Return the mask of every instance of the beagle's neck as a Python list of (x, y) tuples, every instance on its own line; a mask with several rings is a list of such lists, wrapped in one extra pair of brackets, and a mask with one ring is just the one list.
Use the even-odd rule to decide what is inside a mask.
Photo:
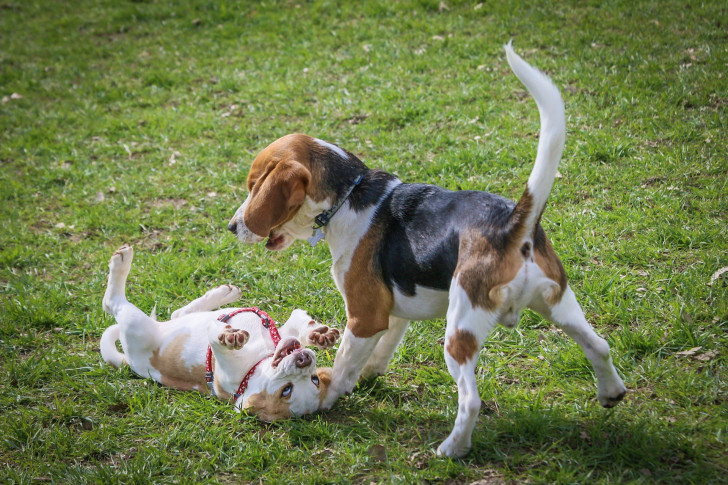
[(378, 208), (396, 186), (402, 183), (398, 178), (384, 172), (368, 170), (361, 183), (323, 229), (334, 264), (334, 272), (338, 266), (344, 272), (348, 267), (354, 252), (371, 228)]

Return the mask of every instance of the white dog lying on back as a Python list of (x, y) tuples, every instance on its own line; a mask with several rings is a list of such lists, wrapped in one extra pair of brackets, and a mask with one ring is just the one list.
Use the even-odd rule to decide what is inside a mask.
[[(161, 384), (183, 390), (197, 390), (204, 393), (210, 392), (222, 399), (232, 401), (237, 410), (245, 409), (268, 421), (315, 412), (325, 396), (331, 373), (329, 368), (317, 369), (314, 351), (302, 347), (309, 345), (324, 348), (331, 348), (339, 338), (339, 331), (317, 324), (304, 310), (294, 310), (286, 323), (279, 330), (265, 313), (257, 309), (215, 309), (240, 299), (241, 291), (234, 286), (224, 285), (209, 291), (202, 297), (174, 312), (170, 322), (157, 322), (126, 300), (125, 287), (133, 256), (132, 247), (122, 246), (110, 259), (108, 285), (103, 300), (103, 309), (117, 320), (117, 324), (110, 327), (102, 335), (100, 346), (102, 356), (106, 362), (116, 367), (126, 363), (140, 376), (152, 378)], [(116, 340), (121, 341), (124, 354), (116, 349)]]

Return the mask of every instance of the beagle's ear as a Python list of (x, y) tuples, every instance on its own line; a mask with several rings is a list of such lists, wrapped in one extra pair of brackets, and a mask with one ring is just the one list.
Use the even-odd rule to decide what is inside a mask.
[(247, 207), (243, 215), (245, 225), (255, 234), (266, 238), (272, 229), (291, 219), (303, 203), (311, 177), (310, 171), (297, 161), (285, 160), (275, 164), (269, 163), (264, 172), (254, 183), (251, 190)]
[(317, 375), (319, 379), (319, 403), (323, 402), (326, 397), (328, 389), (332, 379), (332, 368), (327, 367), (323, 368), (317, 368)]

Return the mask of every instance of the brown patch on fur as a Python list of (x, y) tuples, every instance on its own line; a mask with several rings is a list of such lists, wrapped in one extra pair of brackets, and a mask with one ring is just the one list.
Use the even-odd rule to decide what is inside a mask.
[(265, 237), (269, 235), (270, 231), (293, 217), (304, 201), (311, 176), (309, 170), (295, 160), (287, 160), (276, 163), (269, 161), (257, 179), (251, 192), (250, 200), (243, 217), (245, 225), (255, 234)]
[(184, 346), (189, 338), (189, 334), (180, 334), (164, 347), (163, 353), (159, 348), (154, 350), (149, 360), (151, 366), (158, 370), (161, 375), (161, 384), (181, 390), (198, 390), (204, 393), (209, 393), (205, 378), (205, 364), (200, 364), (187, 367), (180, 359)]
[(559, 291), (553, 292), (546, 297), (546, 302), (552, 306), (558, 303), (561, 299), (567, 287), (567, 276), (559, 257), (554, 250), (542, 229), (538, 228), (534, 244), (533, 257), (534, 261), (541, 269), (548, 278), (553, 280), (559, 286)]
[(332, 368), (325, 367), (317, 369), (317, 375), (319, 379), (319, 404), (320, 406), (327, 394), (328, 388), (331, 382), (332, 378)]
[(375, 271), (373, 265), (376, 248), (381, 236), (381, 229), (373, 225), (359, 242), (354, 252), (350, 265), (344, 278), (344, 290), (347, 307), (348, 319), (347, 327), (356, 337), (368, 338), (388, 328), (389, 322), (389, 316), (394, 303), (392, 293)]
[(470, 332), (466, 330), (458, 329), (449, 338), (446, 348), (447, 352), (457, 361), (459, 365), (463, 365), (468, 360), (472, 358), (478, 352), (478, 343), (476, 337)]
[(265, 391), (251, 395), (246, 401), (243, 408), (244, 409), (254, 414), (260, 419), (268, 422), (291, 417), (290, 404), (287, 398), (282, 398), (280, 395), (285, 385), (272, 394), (270, 394)]
[(504, 249), (496, 249), (488, 238), (480, 231), (476, 229), (471, 229), (461, 234), (459, 253), (459, 260), (455, 272), (458, 278), (458, 283), (464, 290), (473, 305), (489, 310), (495, 309), (502, 303), (500, 298), (501, 292), (492, 290), (513, 280), (523, 264), (523, 258), (519, 249), (508, 243)]
[(510, 239), (520, 241), (525, 235), (525, 222), (533, 208), (533, 197), (527, 186), (512, 213), (509, 221), (511, 226), (509, 230)]
[(272, 143), (258, 154), (251, 167), (247, 180), (248, 190), (252, 193), (268, 172), (272, 171), (281, 162), (288, 163), (295, 162), (301, 165), (309, 172), (310, 178), (307, 188), (306, 193), (313, 201), (320, 202), (332, 194), (326, 192), (323, 182), (323, 172), (326, 168), (312, 162), (317, 150), (324, 149), (314, 142), (312, 137), (302, 134), (291, 134), (280, 138)]

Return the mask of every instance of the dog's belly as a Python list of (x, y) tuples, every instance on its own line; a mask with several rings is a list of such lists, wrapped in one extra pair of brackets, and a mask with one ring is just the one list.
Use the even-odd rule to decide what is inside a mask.
[(395, 287), (393, 291), (394, 297), (394, 305), (392, 311), (392, 315), (410, 320), (423, 320), (442, 317), (446, 314), (448, 303), (448, 292), (420, 286), (415, 286), (415, 295), (409, 296), (404, 294)]

